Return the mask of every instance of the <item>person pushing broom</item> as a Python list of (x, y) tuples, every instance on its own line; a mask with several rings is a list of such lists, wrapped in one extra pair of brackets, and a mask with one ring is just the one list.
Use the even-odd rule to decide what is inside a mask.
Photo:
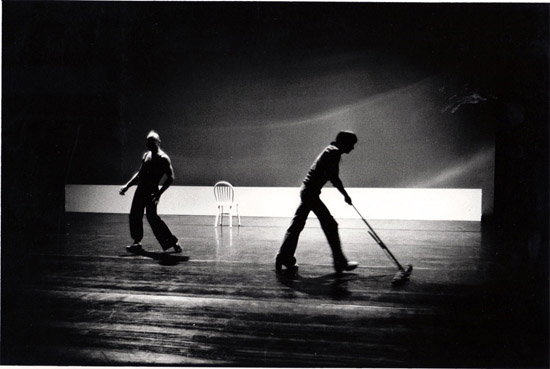
[(350, 154), (358, 140), (356, 135), (350, 131), (340, 131), (337, 135), (336, 140), (330, 143), (315, 160), (304, 180), (300, 191), (301, 202), (296, 211), (293, 219), (286, 233), (283, 241), (275, 260), (276, 271), (281, 273), (283, 265), (289, 272), (295, 272), (298, 268), (294, 255), (297, 247), (299, 236), (305, 225), (309, 213), (313, 211), (319, 220), (332, 251), (334, 269), (339, 273), (356, 269), (359, 263), (348, 261), (344, 255), (341, 246), (338, 229), (338, 224), (320, 198), (321, 190), (325, 184), (329, 181), (335, 186), (344, 197), (345, 202), (352, 206), (352, 200), (346, 191), (339, 177), (339, 165), (342, 154)]

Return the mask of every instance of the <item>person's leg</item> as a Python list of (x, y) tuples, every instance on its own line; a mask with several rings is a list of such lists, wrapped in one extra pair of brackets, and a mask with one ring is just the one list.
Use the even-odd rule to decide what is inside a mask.
[(338, 224), (333, 217), (328, 209), (322, 201), (318, 198), (311, 201), (311, 208), (319, 220), (320, 224), (329, 244), (333, 254), (334, 261), (337, 262), (347, 262), (347, 261), (342, 252), (338, 229)]
[(157, 212), (157, 205), (150, 201), (146, 204), (146, 215), (149, 223), (155, 236), (164, 250), (174, 247), (175, 251), (180, 252), (181, 248), (178, 243), (178, 239), (173, 235), (168, 227), (165, 223), (159, 216)]
[(351, 270), (357, 268), (357, 263), (353, 262), (349, 262), (343, 253), (339, 236), (338, 224), (330, 213), (330, 212), (323, 202), (318, 197), (311, 200), (311, 208), (319, 220), (328, 242), (332, 251), (334, 266), (337, 272), (340, 272), (344, 270)]
[(296, 260), (294, 256), (296, 250), (299, 237), (301, 232), (305, 226), (305, 225), (310, 209), (309, 205), (302, 200), (296, 211), (291, 223), (286, 233), (276, 258), (276, 269), (280, 270), (281, 265), (285, 265), (288, 269), (296, 265)]
[(142, 193), (138, 188), (135, 193), (133, 198), (130, 212), (129, 217), (130, 235), (134, 241), (134, 245), (138, 245), (143, 237), (143, 215), (145, 207), (145, 199)]

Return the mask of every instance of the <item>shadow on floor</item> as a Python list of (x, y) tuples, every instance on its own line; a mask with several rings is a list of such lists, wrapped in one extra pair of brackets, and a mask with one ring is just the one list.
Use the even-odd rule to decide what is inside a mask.
[(351, 295), (351, 293), (348, 289), (348, 282), (355, 280), (358, 276), (352, 273), (340, 274), (336, 273), (332, 273), (318, 277), (310, 278), (301, 276), (298, 272), (294, 273), (290, 272), (277, 273), (277, 280), (284, 285), (297, 291), (311, 295), (318, 296), (328, 296), (337, 299), (345, 298)]
[(182, 256), (178, 255), (173, 252), (169, 253), (170, 252), (151, 252), (144, 250), (129, 252), (127, 254), (119, 255), (122, 257), (126, 257), (136, 255), (143, 256), (159, 261), (159, 264), (165, 266), (175, 266), (181, 262), (185, 262), (189, 260), (189, 256)]
[(367, 276), (355, 273), (332, 273), (317, 277), (305, 277), (296, 272), (296, 273), (285, 271), (281, 273), (277, 273), (277, 278), (280, 283), (296, 291), (308, 294), (314, 296), (327, 296), (336, 299), (340, 299), (348, 297), (352, 295), (348, 288), (348, 284), (352, 283), (364, 285), (365, 283), (370, 284), (387, 284), (391, 290), (401, 290), (406, 288), (410, 281), (406, 280), (400, 284), (391, 284), (391, 276), (387, 274), (373, 275), (372, 274)]

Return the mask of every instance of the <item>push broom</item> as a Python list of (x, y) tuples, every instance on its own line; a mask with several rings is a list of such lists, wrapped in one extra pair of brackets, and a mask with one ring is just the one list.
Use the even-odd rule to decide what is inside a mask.
[(391, 260), (395, 263), (399, 270), (395, 275), (392, 280), (392, 284), (398, 284), (402, 283), (407, 280), (411, 274), (413, 269), (413, 265), (407, 265), (403, 267), (396, 258), (387, 247), (384, 243), (378, 236), (374, 230), (364, 218), (355, 206), (352, 204), (353, 207), (358, 214), (369, 229), (368, 232), (371, 236), (382, 249)]

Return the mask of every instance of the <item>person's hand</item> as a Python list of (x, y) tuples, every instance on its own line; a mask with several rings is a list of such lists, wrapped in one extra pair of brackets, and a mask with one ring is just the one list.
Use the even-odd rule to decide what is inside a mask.
[(345, 202), (350, 205), (352, 205), (352, 200), (347, 194), (345, 197)]
[(122, 186), (119, 190), (119, 194), (121, 195), (125, 195), (125, 194), (128, 189), (128, 187), (126, 186)]
[(158, 193), (152, 193), (151, 196), (151, 200), (155, 205), (159, 205), (158, 204), (160, 200), (160, 196), (161, 196), (160, 192), (156, 192)]

